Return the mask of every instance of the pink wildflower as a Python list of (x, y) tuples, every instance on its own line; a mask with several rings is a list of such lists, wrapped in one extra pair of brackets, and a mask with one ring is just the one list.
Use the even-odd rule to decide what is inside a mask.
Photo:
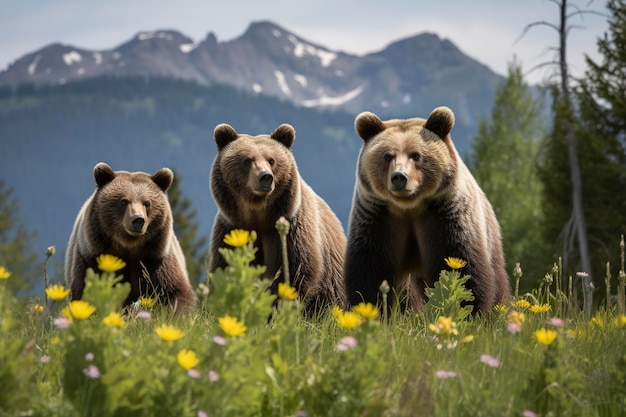
[(435, 372), (435, 374), (436, 378), (441, 379), (443, 379), (454, 378), (458, 376), (458, 373), (453, 371), (439, 370)]
[(53, 322), (56, 327), (60, 329), (68, 329), (71, 323), (70, 319), (66, 317), (57, 317), (59, 318), (55, 318)]
[(188, 376), (192, 378), (200, 378), (200, 372), (197, 370), (193, 368), (192, 368), (187, 371)]
[(491, 367), (497, 367), (500, 365), (500, 361), (498, 359), (486, 354), (482, 354), (480, 358), (480, 361), (486, 364)]
[(549, 324), (556, 327), (562, 327), (564, 326), (564, 322), (562, 319), (555, 317), (549, 319)]
[(98, 379), (100, 376), (100, 372), (97, 366), (96, 366), (92, 364), (87, 367), (88, 368), (83, 369), (83, 373), (88, 377), (91, 379)]
[(214, 343), (223, 346), (227, 344), (227, 340), (223, 337), (218, 335), (214, 335), (212, 339)]
[(513, 334), (519, 333), (521, 330), (521, 326), (518, 324), (513, 322), (509, 322), (511, 323), (508, 323), (507, 328), (508, 331)]
[(357, 346), (357, 341), (354, 337), (350, 336), (345, 336), (340, 340), (336, 346), (337, 351), (345, 351), (353, 348)]
[(219, 380), (219, 374), (216, 372), (212, 370), (211, 371), (210, 370), (208, 374), (210, 382), (215, 382)]

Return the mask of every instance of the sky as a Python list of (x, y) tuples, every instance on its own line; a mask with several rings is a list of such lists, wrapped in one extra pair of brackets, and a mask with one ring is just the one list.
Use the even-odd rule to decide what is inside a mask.
[[(540, 65), (555, 60), (554, 48), (558, 45), (558, 34), (554, 29), (542, 24), (525, 31), (529, 24), (539, 22), (558, 24), (559, 10), (554, 0), (334, 0), (178, 0), (174, 1), (144, 0), (0, 0), (0, 72), (21, 57), (55, 42), (89, 50), (105, 50), (112, 49), (129, 40), (138, 32), (172, 28), (200, 43), (211, 31), (221, 43), (241, 36), (253, 21), (269, 20), (308, 41), (332, 50), (361, 55), (381, 50), (392, 42), (426, 32), (434, 33), (454, 43), (463, 53), (484, 64), (497, 73), (506, 76), (508, 65), (515, 59), (522, 65), (526, 81), (533, 84), (547, 80), (557, 67)], [(575, 76), (583, 76), (585, 68), (585, 54), (598, 62), (597, 41), (607, 30), (606, 0), (569, 0), (572, 6), (596, 12), (572, 18), (567, 51), (571, 72)]]

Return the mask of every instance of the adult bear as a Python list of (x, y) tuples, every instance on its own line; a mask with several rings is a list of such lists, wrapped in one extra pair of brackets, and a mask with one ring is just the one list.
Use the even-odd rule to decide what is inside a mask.
[(491, 204), (456, 151), (450, 136), (454, 123), (454, 113), (447, 106), (433, 109), (427, 120), (420, 118), (384, 121), (369, 111), (358, 115), (355, 121), (355, 129), (364, 142), (358, 158), (357, 177), (350, 220), (344, 275), (349, 302), (353, 305), (361, 301), (379, 302), (379, 288), (383, 280), (387, 280), (395, 295), (408, 290), (403, 306), (420, 310), (425, 302), (425, 288), (433, 286), (441, 271), (447, 267), (444, 258), (455, 257), (467, 262), (460, 272), (472, 276), (466, 285), (474, 294), (473, 312), (486, 313), (497, 303), (506, 299), (510, 292), (509, 280), (505, 270), (500, 228)]
[(117, 273), (123, 275), (123, 282), (130, 283), (131, 291), (124, 305), (128, 305), (142, 296), (155, 297), (162, 303), (174, 307), (177, 311), (190, 310), (195, 304), (196, 298), (188, 277), (184, 256), (173, 229), (172, 213), (166, 193), (174, 178), (171, 169), (163, 168), (152, 175), (141, 172), (114, 171), (105, 163), (99, 163), (94, 168), (94, 176), (97, 188), (83, 205), (76, 219), (66, 252), (65, 269), (66, 284), (71, 288), (71, 299), (81, 299), (85, 283), (85, 275), (88, 268), (97, 269), (97, 257), (102, 254), (110, 254), (122, 259), (127, 265)]
[(346, 301), (342, 273), (346, 239), (340, 222), (327, 204), (301, 178), (291, 149), (295, 139), (295, 130), (291, 125), (282, 124), (270, 134), (253, 136), (239, 133), (228, 124), (219, 124), (213, 132), (218, 151), (212, 167), (211, 178), (211, 190), (218, 209), (213, 228), (209, 264), (209, 273), (227, 266), (218, 249), (224, 246), (224, 236), (234, 229), (254, 230), (257, 235), (257, 250), (255, 264), (266, 266), (265, 278), (273, 279), (272, 291), (276, 293), (279, 280), (283, 282), (281, 242), (274, 224), (281, 216), (290, 222), (287, 240), (287, 248), (291, 283), (300, 294), (306, 313), (310, 316), (321, 311), (330, 305), (344, 306)]

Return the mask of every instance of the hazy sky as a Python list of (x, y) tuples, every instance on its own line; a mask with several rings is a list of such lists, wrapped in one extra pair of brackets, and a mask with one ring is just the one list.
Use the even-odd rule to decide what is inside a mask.
[[(552, 48), (559, 44), (556, 31), (545, 26), (536, 26), (521, 38), (528, 23), (543, 21), (554, 24), (558, 23), (559, 10), (553, 0), (428, 0), (320, 0), (308, 1), (286, 0), (267, 1), (257, 0), (180, 0), (163, 2), (156, 0), (0, 0), (0, 71), (22, 56), (54, 42), (59, 42), (90, 50), (111, 49), (132, 38), (137, 32), (161, 29), (175, 29), (199, 43), (212, 31), (221, 42), (241, 36), (252, 21), (270, 20), (305, 39), (333, 50), (339, 50), (360, 55), (380, 50), (391, 42), (425, 32), (432, 32), (450, 40), (466, 54), (486, 65), (499, 74), (506, 75), (507, 66), (514, 56), (521, 62), (525, 71), (554, 58)], [(571, 24), (577, 27), (570, 31), (568, 57), (574, 75), (583, 75), (585, 53), (597, 59), (597, 38), (603, 35), (607, 28), (606, 17), (588, 15), (571, 19)], [(568, 0), (580, 8), (606, 14), (606, 1)], [(539, 82), (550, 74), (546, 68), (529, 72), (526, 80), (532, 83)]]

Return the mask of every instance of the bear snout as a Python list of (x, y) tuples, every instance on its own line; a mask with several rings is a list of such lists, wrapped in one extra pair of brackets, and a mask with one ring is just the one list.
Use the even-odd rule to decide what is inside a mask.
[(260, 190), (265, 191), (270, 191), (272, 188), (274, 179), (273, 174), (267, 171), (262, 171), (258, 176), (259, 188)]
[(408, 180), (409, 179), (407, 174), (401, 171), (394, 171), (391, 175), (391, 180), (392, 190), (395, 191), (401, 191), (405, 190)]
[(145, 224), (145, 219), (143, 215), (139, 214), (138, 214), (131, 217), (131, 220), (130, 225), (131, 223), (130, 231), (136, 233), (143, 233), (143, 229)]

